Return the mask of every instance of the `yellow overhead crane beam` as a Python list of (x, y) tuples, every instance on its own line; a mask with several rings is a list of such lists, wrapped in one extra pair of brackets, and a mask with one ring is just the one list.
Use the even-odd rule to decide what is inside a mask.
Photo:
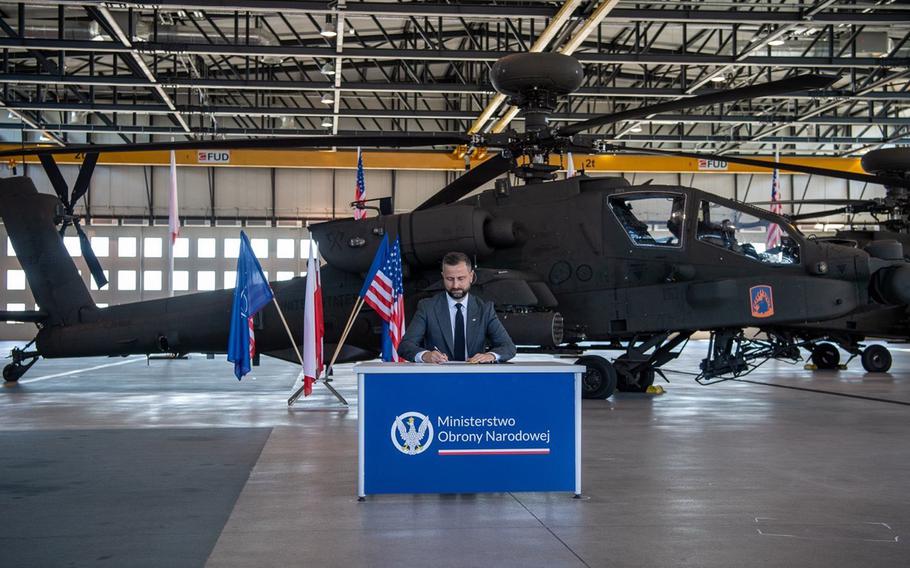
[[(356, 169), (356, 151), (270, 150), (183, 150), (175, 152), (177, 164), (181, 166), (226, 167)], [(600, 154), (596, 155), (574, 155), (575, 169), (595, 173), (770, 173), (767, 169), (722, 162), (708, 162), (688, 158), (629, 154), (613, 155)], [(363, 151), (364, 169), (460, 171), (464, 169), (465, 160), (450, 152), (432, 151)], [(144, 166), (169, 166), (169, 151), (150, 151), (146, 152), (109, 152), (101, 155), (98, 164), (103, 165)], [(863, 173), (859, 158), (811, 157), (783, 157), (781, 161), (837, 170)], [(80, 164), (84, 157), (74, 154), (63, 154), (55, 157), (58, 164)], [(489, 153), (482, 150), (473, 152), (471, 159), (472, 168), (483, 162)], [(565, 167), (564, 158), (554, 154), (550, 163)], [(0, 150), (15, 150), (19, 146), (11, 144), (0, 144)], [(30, 164), (39, 164), (37, 157), (29, 156), (24, 160)], [(8, 160), (7, 165), (22, 163), (22, 157)], [(771, 161), (768, 156), (742, 156)]]

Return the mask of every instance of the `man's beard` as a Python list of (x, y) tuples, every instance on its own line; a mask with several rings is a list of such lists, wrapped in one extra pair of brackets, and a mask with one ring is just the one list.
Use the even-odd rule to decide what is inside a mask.
[(459, 300), (463, 298), (467, 294), (469, 289), (460, 289), (456, 290), (446, 290), (447, 294), (454, 300)]

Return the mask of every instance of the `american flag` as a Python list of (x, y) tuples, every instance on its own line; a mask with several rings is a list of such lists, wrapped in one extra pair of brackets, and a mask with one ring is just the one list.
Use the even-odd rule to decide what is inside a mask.
[[(361, 148), (358, 147), (357, 154), (357, 169), (356, 178), (355, 201), (362, 203), (366, 198), (365, 193), (365, 185), (363, 164)], [(354, 216), (355, 220), (366, 219), (366, 210), (359, 207), (355, 207), (354, 212)]]
[[(774, 169), (772, 175), (771, 200), (772, 203), (770, 209), (771, 212), (778, 215), (782, 215), (782, 205), (780, 201), (779, 173), (777, 169)], [(768, 226), (766, 237), (766, 250), (774, 248), (780, 245), (781, 230), (778, 224), (773, 223)]]
[(388, 236), (384, 236), (360, 294), (364, 301), (374, 309), (384, 321), (383, 330), (383, 360), (401, 362), (397, 349), (405, 332), (405, 322), (400, 243), (398, 237), (390, 247), (388, 240)]

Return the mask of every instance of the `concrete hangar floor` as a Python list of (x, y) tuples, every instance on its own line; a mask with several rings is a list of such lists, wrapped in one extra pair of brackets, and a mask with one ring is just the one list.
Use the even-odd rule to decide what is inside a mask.
[[(40, 361), (17, 387), (0, 389), (0, 512), (0, 566), (428, 566), (820, 566), (906, 566), (910, 560), (910, 352), (897, 348), (891, 374), (867, 376), (856, 362), (848, 371), (811, 373), (798, 366), (768, 363), (748, 378), (765, 384), (730, 382), (703, 388), (684, 375), (672, 375), (665, 395), (618, 394), (606, 401), (583, 401), (583, 500), (564, 494), (490, 494), (375, 496), (360, 504), (356, 498), (356, 405), (342, 411), (323, 387), (291, 410), (284, 403), (298, 374), (291, 364), (267, 359), (240, 383), (233, 378), (228, 362), (193, 356), (188, 360), (102, 359)], [(672, 369), (695, 369), (707, 345), (694, 341)], [(355, 382), (348, 365), (340, 367), (335, 385), (351, 401), (356, 401)], [(823, 391), (779, 389), (771, 384)]]

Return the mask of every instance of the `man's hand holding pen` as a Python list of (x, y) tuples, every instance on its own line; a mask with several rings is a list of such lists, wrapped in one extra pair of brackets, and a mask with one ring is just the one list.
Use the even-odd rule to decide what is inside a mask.
[(443, 353), (436, 347), (434, 346), (433, 350), (425, 352), (422, 356), (424, 363), (433, 363), (438, 364), (443, 363), (448, 361), (448, 357)]

